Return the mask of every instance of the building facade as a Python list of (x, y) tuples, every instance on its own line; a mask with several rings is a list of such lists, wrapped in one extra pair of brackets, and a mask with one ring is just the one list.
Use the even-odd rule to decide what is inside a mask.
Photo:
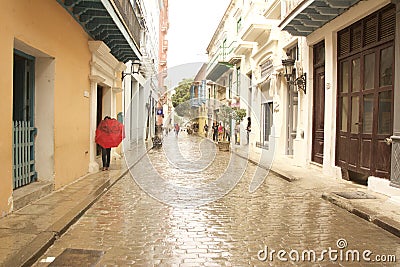
[[(207, 79), (213, 80), (226, 87), (229, 101), (245, 109), (253, 121), (248, 148), (256, 153), (275, 145), (275, 156), (292, 157), (298, 166), (310, 165), (322, 169), (324, 173), (341, 178), (367, 183), (378, 191), (395, 191), (399, 184), (399, 130), (396, 85), (400, 77), (395, 70), (398, 63), (398, 28), (397, 1), (303, 1), (297, 0), (275, 1), (236, 1), (232, 0), (211, 40), (207, 50), (209, 57), (207, 72)], [(246, 127), (244, 122), (241, 126), (242, 131)]]
[(0, 35), (2, 35), (0, 68), (3, 74), (0, 79), (2, 103), (0, 109), (6, 121), (0, 136), (1, 164), (2, 174), (0, 180), (0, 214), (3, 216), (18, 207), (16, 197), (21, 186), (31, 186), (33, 181), (39, 181), (53, 189), (57, 189), (76, 180), (91, 171), (98, 170), (97, 157), (99, 153), (94, 140), (95, 129), (99, 121), (106, 115), (116, 118), (118, 113), (122, 111), (121, 80), (121, 73), (126, 67), (123, 62), (141, 59), (139, 48), (141, 28), (131, 2), (122, 0), (110, 1), (55, 1), (47, 0), (36, 2), (6, 2), (2, 10)]
[(141, 22), (143, 29), (141, 33), (141, 38), (140, 49), (142, 56), (141, 60), (126, 62), (127, 68), (131, 72), (127, 72), (123, 80), (124, 94), (124, 108), (126, 132), (126, 136), (124, 142), (125, 156), (129, 162), (134, 162), (142, 155), (147, 147), (151, 146), (153, 140), (156, 135), (161, 137), (161, 127), (164, 123), (165, 114), (170, 110), (171, 102), (164, 85), (164, 80), (166, 76), (168, 44), (166, 37), (168, 29), (168, 1), (151, 0), (153, 1), (139, 1), (136, 3), (142, 15)]
[(399, 82), (395, 74), (398, 45), (395, 38), (398, 32), (396, 9), (397, 5), (391, 1), (350, 1), (346, 3), (335, 3), (335, 1), (324, 1), (326, 5), (322, 7), (313, 1), (305, 5), (298, 1), (286, 1), (286, 11), (280, 27), (295, 36), (303, 36), (299, 46), (304, 55), (302, 64), (308, 75), (306, 106), (303, 117), (308, 129), (305, 137), (307, 149), (303, 156), (307, 158), (307, 162), (314, 163), (321, 166), (325, 172), (345, 179), (367, 181), (373, 187), (384, 185), (398, 185), (397, 143), (396, 122), (395, 114), (397, 89), (395, 85)]
[(143, 28), (141, 32), (140, 46), (141, 60), (129, 61), (126, 63), (127, 69), (126, 75), (123, 80), (124, 94), (124, 108), (126, 133), (126, 137), (124, 141), (124, 147), (126, 155), (135, 156), (140, 156), (136, 153), (126, 153), (129, 151), (136, 151), (145, 147), (146, 142), (150, 142), (155, 135), (157, 118), (156, 111), (158, 102), (160, 98), (160, 92), (159, 87), (161, 80), (160, 81), (159, 69), (161, 65), (160, 56), (160, 50), (161, 38), (165, 38), (161, 29), (161, 20), (167, 15), (163, 14), (168, 11), (167, 6), (168, 1), (163, 1), (154, 0), (150, 1), (137, 1), (136, 4), (137, 9), (142, 16), (140, 21)]
[[(249, 79), (242, 75), (241, 62), (242, 57), (235, 54), (235, 50), (238, 46), (238, 32), (241, 26), (241, 21), (237, 14), (242, 8), (242, 1), (238, 1), (232, 0), (228, 6), (216, 30), (213, 35), (207, 48), (208, 59), (206, 71), (206, 81), (211, 84), (210, 93), (211, 100), (208, 107), (208, 117), (211, 118), (209, 125), (221, 122), (217, 115), (222, 105), (228, 105), (231, 107), (242, 108), (247, 110), (250, 117), (249, 106), (243, 97), (247, 92)], [(234, 129), (234, 122), (232, 121), (229, 128)], [(241, 139), (242, 145), (247, 140)], [(241, 126), (243, 136), (246, 134)]]
[[(291, 141), (291, 149), (288, 148), (287, 137), (296, 136), (296, 131), (286, 129), (287, 111), (284, 107), (288, 105), (288, 94), (282, 74), (282, 67), (281, 60), (284, 54), (281, 40), (290, 40), (290, 35), (277, 28), (281, 18), (281, 8), (280, 1), (231, 1), (208, 47), (209, 61), (207, 78), (215, 81), (219, 84), (225, 86), (227, 98), (231, 107), (245, 109), (247, 113), (246, 118), (240, 124), (240, 136), (247, 136), (246, 130), (249, 117), (251, 122), (251, 131), (248, 138), (240, 138), (240, 145), (249, 145), (249, 156), (256, 160), (264, 153), (274, 153), (287, 154), (289, 150), (293, 150)], [(234, 129), (236, 125), (232, 122), (230, 129)], [(292, 124), (292, 129), (296, 129), (297, 125)]]

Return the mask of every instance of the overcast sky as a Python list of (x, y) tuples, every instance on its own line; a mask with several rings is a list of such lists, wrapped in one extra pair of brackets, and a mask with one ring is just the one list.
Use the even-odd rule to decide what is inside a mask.
[(229, 4), (230, 0), (169, 0), (169, 19), (170, 25), (167, 37), (169, 41), (168, 58), (168, 68), (188, 63), (199, 62), (204, 62), (207, 60), (206, 49), (221, 19)]

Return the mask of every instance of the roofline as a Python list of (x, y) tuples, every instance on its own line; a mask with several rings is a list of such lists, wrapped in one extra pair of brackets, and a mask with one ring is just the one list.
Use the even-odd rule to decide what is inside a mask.
[(233, 4), (235, 0), (231, 0), (226, 10), (217, 27), (208, 45), (206, 50), (208, 55), (208, 53), (212, 44), (214, 44), (215, 38), (216, 40), (217, 33), (219, 33), (218, 29), (222, 28), (223, 23), (224, 23), (229, 12), (232, 7)]

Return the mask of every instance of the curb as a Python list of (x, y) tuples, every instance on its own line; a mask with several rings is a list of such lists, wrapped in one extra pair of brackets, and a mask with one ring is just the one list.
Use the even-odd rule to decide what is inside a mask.
[(328, 193), (324, 192), (322, 195), (322, 198), (341, 208), (342, 208), (355, 215), (367, 221), (372, 223), (398, 237), (400, 237), (400, 223), (388, 217), (379, 215), (378, 213), (373, 210), (367, 208), (352, 202), (333, 193)]
[[(384, 230), (400, 238), (400, 222), (394, 220), (388, 217), (379, 215), (378, 213), (373, 210), (369, 209), (365, 207), (352, 202), (333, 193), (328, 193), (324, 192), (322, 195), (322, 198), (341, 208), (342, 208), (355, 215), (365, 220), (374, 224)], [(282, 171), (277, 169), (272, 168), (268, 168), (250, 159), (243, 156), (238, 153), (231, 150), (231, 152), (239, 157), (244, 159), (262, 168), (270, 171), (279, 177), (289, 182), (294, 182), (300, 179)]]
[(299, 180), (299, 179), (291, 175), (280, 170), (275, 169), (273, 168), (269, 168), (251, 159), (241, 155), (238, 153), (231, 150), (231, 154), (232, 153), (243, 159), (244, 159), (253, 164), (268, 171), (269, 171), (279, 177), (289, 182), (293, 182)]
[[(23, 249), (12, 255), (1, 265), (3, 266), (11, 267), (24, 266), (32, 266), (46, 251), (60, 237), (77, 221), (81, 218), (84, 213), (103, 195), (110, 189), (123, 177), (128, 173), (130, 169), (136, 165), (152, 148), (150, 148), (130, 166), (125, 170), (113, 177), (110, 177), (102, 184), (82, 201), (74, 207), (63, 216), (44, 231), (40, 233), (28, 244)], [(114, 178), (115, 180), (111, 182)]]

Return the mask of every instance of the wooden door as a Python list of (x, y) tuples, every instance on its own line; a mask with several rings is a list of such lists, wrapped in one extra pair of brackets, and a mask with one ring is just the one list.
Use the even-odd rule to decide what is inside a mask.
[(391, 146), (386, 144), (385, 139), (393, 135), (393, 104), (394, 58), (394, 40), (396, 24), (396, 12), (395, 5), (390, 4), (348, 27), (338, 32), (338, 86), (336, 164), (341, 167), (345, 178), (350, 178), (360, 176), (375, 176), (389, 178), (390, 172)]
[(324, 66), (314, 68), (314, 84), (313, 107), (313, 121), (312, 144), (312, 161), (321, 164), (323, 163), (324, 137), (324, 122), (325, 100), (325, 71)]
[(338, 139), (337, 144), (338, 150), (337, 159), (338, 165), (347, 170), (366, 175), (371, 175), (388, 178), (390, 174), (390, 160), (391, 146), (386, 144), (385, 139), (391, 136), (393, 131), (393, 90), (394, 48), (393, 43), (388, 43), (365, 51), (340, 61), (339, 66), (338, 121)]

